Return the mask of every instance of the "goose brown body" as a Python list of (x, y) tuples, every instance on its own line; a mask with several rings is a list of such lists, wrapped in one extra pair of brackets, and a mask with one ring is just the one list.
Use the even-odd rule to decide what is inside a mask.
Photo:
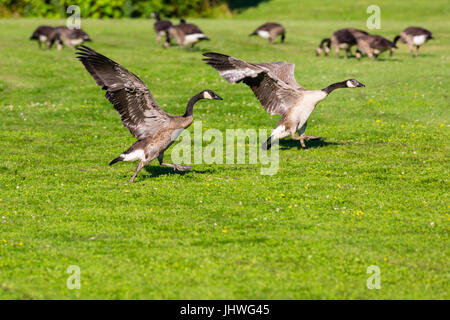
[[(320, 44), (316, 50), (316, 55), (319, 56), (323, 51), (326, 56), (330, 51), (331, 45), (334, 49), (338, 58), (340, 50), (345, 50), (345, 58), (347, 58), (349, 53), (351, 53), (351, 47), (357, 44), (356, 38), (363, 35), (367, 35), (368, 33), (362, 30), (351, 28), (343, 28), (345, 29), (340, 29), (334, 32), (330, 38), (326, 38), (322, 40)], [(325, 48), (323, 47), (325, 44)]]
[(378, 55), (385, 51), (389, 50), (392, 56), (394, 50), (397, 48), (395, 44), (389, 40), (379, 35), (363, 35), (358, 37), (357, 38), (357, 42), (358, 48), (356, 58), (360, 59), (362, 54), (366, 54), (370, 59), (377, 59)]
[(71, 29), (65, 26), (58, 26), (60, 27), (55, 27), (52, 31), (49, 36), (50, 46), (51, 48), (56, 42), (57, 49), (60, 50), (63, 48), (63, 44), (70, 48), (76, 47), (87, 41), (92, 41), (88, 34), (80, 28)]
[(285, 29), (281, 24), (272, 22), (268, 22), (260, 26), (253, 32), (248, 36), (250, 36), (257, 35), (263, 38), (268, 39), (270, 44), (272, 44), (275, 39), (279, 36), (281, 36), (281, 42), (284, 42), (286, 33)]
[(151, 16), (157, 20), (154, 24), (154, 29), (156, 34), (156, 38), (159, 45), (160, 44), (161, 38), (161, 37), (166, 36), (166, 42), (167, 44), (170, 40), (168, 37), (168, 31), (171, 26), (173, 26), (172, 22), (168, 20), (162, 20), (158, 12), (153, 12)]
[[(365, 86), (353, 79), (333, 84), (321, 90), (306, 90), (296, 82), (294, 74), (295, 64), (283, 62), (261, 63), (252, 63), (233, 57), (217, 53), (205, 53), (205, 62), (217, 70), (219, 74), (229, 82), (234, 83), (242, 82), (250, 87), (263, 108), (270, 114), (278, 114), (282, 115), (276, 127), (272, 132), (268, 140), (262, 147), (269, 148), (274, 141), (286, 137), (290, 135), (292, 139), (299, 140), (302, 147), (305, 148), (304, 140), (320, 139), (320, 137), (309, 136), (305, 135), (306, 128), (308, 119), (318, 103), (326, 98), (335, 89), (347, 87), (360, 87)], [(298, 137), (294, 135), (298, 131)]]
[(175, 39), (178, 44), (180, 48), (184, 48), (185, 46), (189, 45), (193, 46), (200, 41), (205, 40), (209, 40), (209, 39), (198, 26), (194, 25), (196, 24), (187, 23), (182, 19), (179, 24), (171, 27), (168, 30), (169, 37)]
[(35, 30), (30, 38), (30, 40), (37, 40), (38, 42), (39, 47), (40, 49), (43, 43), (48, 47), (46, 48), (50, 48), (50, 43), (49, 38), (54, 29), (55, 28), (51, 26), (47, 26), (43, 25), (45, 26), (40, 26)]
[(191, 125), (193, 118), (193, 106), (200, 99), (222, 99), (210, 90), (205, 90), (192, 97), (189, 101), (184, 115), (173, 115), (163, 111), (152, 95), (148, 87), (135, 75), (117, 63), (86, 46), (83, 46), (77, 50), (78, 58), (100, 87), (106, 91), (105, 97), (111, 102), (120, 115), (123, 124), (138, 141), (118, 157), (111, 161), (110, 165), (120, 161), (140, 161), (138, 167), (129, 182), (133, 182), (138, 172), (151, 161), (157, 158), (162, 166), (171, 167), (180, 171), (189, 170), (191, 166), (183, 166), (176, 164), (163, 163), (164, 151), (172, 144), (183, 130)]
[[(399, 39), (401, 42), (407, 44), (411, 54), (413, 57), (417, 57), (418, 55), (419, 48), (429, 40), (433, 39), (432, 34), (429, 30), (419, 27), (409, 27), (404, 30), (399, 35), (394, 38), (394, 43), (395, 45)], [(416, 47), (416, 51), (414, 54), (414, 47)]]

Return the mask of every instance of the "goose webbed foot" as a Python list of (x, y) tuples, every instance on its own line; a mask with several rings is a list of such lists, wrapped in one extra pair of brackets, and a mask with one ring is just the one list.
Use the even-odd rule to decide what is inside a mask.
[(192, 166), (190, 165), (185, 166), (179, 165), (175, 165), (175, 169), (179, 171), (187, 171), (192, 169)]
[(164, 163), (160, 163), (161, 166), (170, 167), (174, 169), (175, 170), (180, 171), (184, 171), (191, 170), (192, 168), (192, 166), (184, 166), (176, 164)]
[(158, 159), (161, 166), (170, 167), (174, 169), (174, 170), (183, 171), (191, 170), (192, 168), (192, 166), (188, 165), (189, 166), (184, 166), (176, 164), (172, 164), (163, 162), (164, 153), (160, 153), (162, 154), (159, 154)]

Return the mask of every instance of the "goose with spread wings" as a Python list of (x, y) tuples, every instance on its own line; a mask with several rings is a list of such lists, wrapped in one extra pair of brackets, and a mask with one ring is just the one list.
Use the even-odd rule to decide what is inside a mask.
[(129, 182), (133, 182), (139, 171), (152, 160), (158, 158), (160, 165), (173, 168), (175, 170), (183, 171), (191, 169), (191, 166), (183, 166), (176, 164), (165, 163), (163, 160), (164, 152), (176, 139), (183, 130), (190, 126), (193, 121), (193, 107), (196, 102), (202, 99), (212, 99), (223, 100), (211, 90), (205, 90), (193, 96), (189, 101), (184, 115), (173, 115), (163, 111), (152, 95), (146, 84), (135, 75), (122, 66), (88, 47), (83, 46), (77, 50), (78, 58), (97, 83), (106, 92), (105, 96), (119, 113), (123, 124), (137, 140), (132, 146), (118, 157), (111, 161), (110, 166), (120, 161), (140, 161)]
[[(274, 142), (290, 135), (293, 140), (298, 140), (303, 148), (306, 148), (304, 141), (318, 139), (322, 137), (311, 136), (305, 135), (306, 128), (308, 119), (318, 103), (326, 98), (334, 90), (340, 88), (345, 88), (364, 87), (364, 85), (354, 79), (350, 79), (340, 82), (334, 83), (321, 90), (306, 90), (296, 82), (294, 75), (295, 64), (283, 62), (261, 63), (250, 63), (237, 58), (217, 53), (205, 53), (205, 62), (217, 70), (221, 76), (229, 82), (234, 83), (242, 82), (249, 86), (265, 110), (272, 115), (278, 114), (282, 115), (276, 127), (272, 132), (268, 140), (263, 145), (263, 149), (269, 149)], [(294, 136), (297, 131), (299, 136)]]

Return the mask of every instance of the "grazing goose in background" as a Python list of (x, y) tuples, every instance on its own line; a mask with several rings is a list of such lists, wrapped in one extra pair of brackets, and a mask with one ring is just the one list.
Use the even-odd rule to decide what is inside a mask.
[(393, 51), (398, 47), (394, 43), (383, 37), (378, 35), (365, 35), (357, 37), (357, 42), (358, 48), (356, 54), (358, 60), (361, 58), (362, 54), (366, 54), (369, 58), (373, 59), (377, 59), (379, 54), (385, 51), (390, 50), (390, 54), (392, 57)]
[(154, 25), (154, 29), (156, 34), (156, 38), (159, 45), (160, 44), (162, 36), (166, 36), (166, 40), (165, 45), (166, 46), (170, 43), (170, 39), (168, 37), (167, 39), (169, 29), (172, 25), (171, 21), (167, 20), (161, 20), (160, 16), (158, 12), (153, 12), (151, 15), (152, 18), (156, 19), (156, 21)]
[(54, 27), (43, 25), (45, 26), (40, 26), (35, 30), (30, 38), (30, 40), (37, 40), (38, 42), (39, 47), (40, 49), (43, 42), (47, 47), (48, 48), (50, 48), (50, 44), (49, 37), (52, 32), (54, 29)]
[[(351, 53), (351, 47), (357, 44), (356, 37), (363, 35), (367, 35), (368, 33), (362, 30), (351, 28), (345, 28), (336, 31), (332, 34), (331, 38), (327, 38), (323, 39), (319, 45), (316, 50), (316, 55), (320, 56), (323, 51), (326, 57), (330, 51), (330, 46), (333, 46), (337, 57), (339, 57), (339, 53), (341, 49), (345, 50), (345, 58), (347, 58), (349, 53)], [(323, 47), (325, 43), (325, 49)]]
[[(307, 121), (317, 104), (324, 99), (334, 90), (340, 88), (344, 88), (365, 87), (354, 78), (340, 82), (334, 83), (321, 90), (307, 90), (302, 87), (296, 82), (294, 74), (295, 64), (283, 62), (263, 63), (251, 63), (229, 56), (217, 53), (206, 53), (202, 55), (207, 57), (204, 61), (209, 65), (216, 69), (223, 78), (232, 83), (237, 83), (242, 82), (249, 86), (265, 110), (272, 115), (278, 114), (282, 115), (276, 127), (272, 132), (270, 137), (263, 145), (263, 149), (269, 149), (272, 143), (279, 139), (286, 137), (290, 135), (293, 140), (298, 140), (303, 148), (306, 148), (304, 141), (319, 139), (322, 137), (309, 136), (305, 135)], [(297, 131), (298, 137), (294, 136)]]
[[(424, 44), (429, 40), (434, 39), (431, 32), (423, 28), (419, 27), (409, 27), (404, 30), (399, 35), (395, 37), (393, 43), (396, 45), (399, 39), (400, 41), (408, 45), (410, 52), (413, 57), (417, 57), (420, 46)], [(413, 49), (416, 45), (416, 51), (414, 55)]]
[(265, 39), (269, 39), (271, 45), (277, 36), (281, 35), (281, 43), (283, 43), (285, 39), (285, 36), (286, 32), (284, 28), (281, 24), (269, 22), (264, 24), (259, 27), (252, 33), (248, 36), (252, 36), (257, 35)]
[(106, 91), (105, 97), (111, 102), (119, 113), (123, 124), (138, 141), (118, 157), (111, 161), (110, 166), (120, 161), (140, 161), (129, 182), (133, 182), (139, 171), (152, 160), (158, 158), (160, 165), (173, 168), (175, 170), (183, 171), (191, 169), (191, 166), (183, 166), (176, 164), (170, 164), (163, 161), (164, 152), (176, 139), (183, 130), (190, 126), (193, 120), (193, 107), (196, 102), (202, 99), (223, 99), (210, 90), (205, 90), (192, 97), (187, 104), (185, 114), (181, 116), (167, 113), (160, 107), (152, 95), (148, 87), (135, 75), (120, 65), (86, 46), (83, 46), (77, 50), (78, 58), (102, 89)]
[(180, 24), (170, 27), (168, 32), (170, 37), (176, 40), (180, 48), (183, 48), (188, 45), (194, 46), (198, 42), (204, 40), (210, 40), (203, 32), (201, 29), (194, 24), (186, 23), (184, 19), (180, 19)]
[(92, 41), (88, 35), (80, 28), (71, 29), (65, 26), (55, 27), (49, 37), (50, 43), (51, 48), (55, 42), (56, 43), (57, 49), (60, 50), (63, 48), (63, 44), (70, 48), (76, 47), (82, 44), (83, 42)]

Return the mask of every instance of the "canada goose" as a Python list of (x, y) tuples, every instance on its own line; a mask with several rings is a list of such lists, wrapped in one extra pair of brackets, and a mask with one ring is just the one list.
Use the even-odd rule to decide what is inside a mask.
[(277, 36), (281, 35), (281, 42), (283, 43), (285, 39), (285, 36), (286, 32), (284, 28), (281, 24), (277, 23), (268, 22), (260, 26), (252, 33), (248, 36), (252, 36), (257, 35), (265, 39), (269, 39), (269, 42), (271, 45)]
[[(304, 141), (319, 139), (322, 137), (309, 136), (305, 135), (307, 121), (317, 104), (324, 99), (334, 90), (340, 88), (344, 88), (365, 87), (355, 79), (351, 79), (340, 82), (334, 83), (321, 90), (307, 90), (302, 87), (296, 82), (294, 73), (295, 64), (283, 62), (263, 63), (251, 63), (229, 56), (217, 53), (206, 53), (202, 55), (207, 57), (204, 61), (209, 65), (216, 69), (223, 78), (232, 83), (237, 83), (242, 82), (249, 86), (265, 110), (272, 115), (277, 114), (282, 115), (276, 127), (272, 132), (269, 138), (263, 146), (264, 149), (269, 149), (274, 141), (286, 137), (290, 135), (292, 139), (299, 140), (302, 147), (306, 147)], [(294, 136), (296, 131), (298, 132), (298, 137)]]
[(55, 42), (58, 50), (62, 50), (63, 44), (70, 48), (76, 47), (80, 45), (86, 41), (92, 41), (88, 35), (80, 28), (71, 29), (65, 26), (61, 26), (53, 29), (49, 37), (50, 43), (51, 48)]
[[(431, 32), (423, 28), (419, 27), (409, 27), (404, 30), (399, 35), (395, 37), (393, 43), (396, 44), (399, 39), (402, 42), (407, 44), (410, 50), (412, 56), (414, 57), (418, 56), (418, 52), (421, 45), (425, 44), (429, 39), (434, 39)], [(414, 46), (416, 46), (416, 51), (414, 55), (413, 51)]]
[(52, 32), (54, 29), (54, 27), (43, 25), (45, 26), (40, 26), (35, 30), (30, 38), (30, 40), (37, 40), (38, 42), (39, 48), (41, 48), (42, 43), (45, 43), (48, 49), (50, 46), (49, 37)]
[(180, 19), (180, 24), (170, 27), (168, 32), (170, 37), (176, 40), (180, 48), (183, 48), (187, 45), (191, 45), (192, 48), (197, 42), (204, 40), (210, 40), (200, 29), (199, 27), (194, 24), (190, 24), (186, 23), (184, 19)]
[(162, 36), (166, 36), (166, 39), (165, 46), (167, 46), (171, 39), (167, 38), (168, 34), (168, 30), (172, 25), (171, 21), (167, 20), (161, 20), (160, 16), (158, 12), (153, 12), (151, 16), (157, 21), (154, 24), (154, 29), (156, 34), (156, 38), (159, 45), (160, 44), (161, 38)]
[(383, 37), (378, 35), (365, 35), (357, 37), (357, 42), (358, 48), (356, 54), (358, 60), (361, 58), (362, 54), (366, 54), (369, 58), (374, 59), (378, 58), (378, 55), (387, 50), (390, 50), (390, 55), (392, 55), (394, 50), (398, 47), (394, 43)]
[(135, 75), (120, 65), (86, 46), (82, 46), (77, 52), (78, 58), (102, 89), (106, 91), (105, 97), (111, 102), (119, 113), (123, 124), (138, 141), (118, 157), (111, 161), (110, 166), (120, 161), (140, 161), (129, 182), (133, 182), (139, 171), (152, 160), (158, 158), (160, 165), (173, 168), (175, 170), (183, 171), (191, 169), (191, 166), (183, 166), (176, 164), (171, 164), (163, 162), (164, 151), (171, 145), (182, 131), (191, 125), (193, 118), (193, 106), (199, 99), (223, 99), (210, 90), (205, 90), (192, 97), (187, 104), (185, 114), (181, 116), (169, 114), (162, 110), (152, 95), (148, 87)]
[[(337, 57), (339, 57), (339, 51), (344, 48), (345, 52), (345, 58), (347, 58), (349, 53), (351, 53), (351, 47), (357, 44), (356, 37), (362, 35), (367, 35), (368, 33), (362, 30), (351, 28), (344, 28), (346, 29), (341, 29), (334, 32), (331, 38), (327, 38), (323, 39), (319, 45), (316, 50), (316, 55), (320, 56), (323, 51), (326, 57), (330, 51), (330, 46), (333, 46)], [(325, 43), (325, 49), (323, 47)]]

